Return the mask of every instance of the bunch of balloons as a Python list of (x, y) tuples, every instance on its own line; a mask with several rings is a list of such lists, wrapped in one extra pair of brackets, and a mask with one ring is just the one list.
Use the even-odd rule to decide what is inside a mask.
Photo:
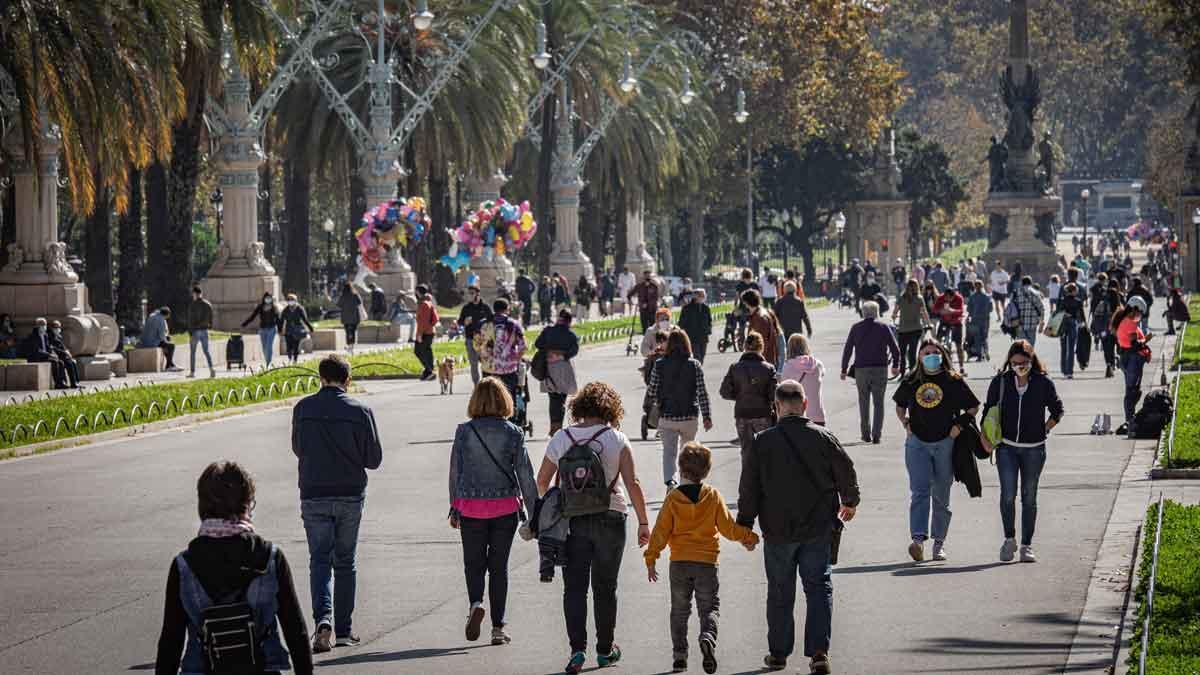
[(384, 202), (364, 213), (362, 220), (363, 226), (355, 234), (360, 250), (360, 265), (375, 273), (379, 272), (384, 266), (387, 252), (396, 246), (403, 247), (419, 242), (431, 226), (431, 220), (427, 213), (426, 201), (418, 196), (405, 199), (395, 199)]
[(533, 237), (538, 228), (527, 200), (518, 205), (502, 199), (483, 202), (457, 230), (450, 231), (453, 242), (447, 255), (441, 257), (440, 261), (455, 271), (468, 265), (471, 257), (483, 257), (490, 260), (497, 255), (505, 255), (506, 251), (523, 248)]

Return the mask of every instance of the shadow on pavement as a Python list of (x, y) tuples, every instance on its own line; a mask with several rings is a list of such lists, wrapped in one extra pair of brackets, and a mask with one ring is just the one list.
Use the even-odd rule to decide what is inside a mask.
[(315, 665), (319, 667), (345, 665), (351, 665), (400, 661), (448, 656), (464, 655), (472, 650), (481, 648), (486, 645), (446, 648), (423, 648), (389, 652), (369, 652), (350, 655), (319, 661)]
[(898, 569), (893, 572), (893, 576), (916, 576), (932, 574), (950, 574), (982, 571), (1003, 566), (1016, 564), (1018, 563), (994, 562), (963, 566), (958, 566), (938, 564), (926, 565), (913, 565), (906, 569)]

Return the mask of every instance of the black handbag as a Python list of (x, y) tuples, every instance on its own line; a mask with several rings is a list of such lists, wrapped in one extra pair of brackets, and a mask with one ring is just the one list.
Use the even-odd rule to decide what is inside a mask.
[(548, 376), (548, 354), (546, 350), (538, 350), (534, 355), (530, 363), (529, 375), (540, 382), (545, 380)]

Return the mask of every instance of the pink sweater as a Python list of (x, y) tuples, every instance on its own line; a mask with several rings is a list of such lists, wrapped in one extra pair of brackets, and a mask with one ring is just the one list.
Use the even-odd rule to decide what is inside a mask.
[(813, 421), (822, 423), (826, 422), (821, 395), (821, 390), (825, 369), (820, 360), (813, 356), (803, 355), (786, 360), (780, 375), (780, 381), (791, 379), (799, 381), (804, 389), (807, 400), (807, 417)]

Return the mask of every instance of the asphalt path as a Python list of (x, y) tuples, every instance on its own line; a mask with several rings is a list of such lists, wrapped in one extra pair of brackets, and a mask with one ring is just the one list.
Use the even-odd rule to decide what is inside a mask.
[[(961, 485), (954, 486), (948, 562), (915, 564), (907, 558), (907, 483), (902, 450), (903, 432), (888, 406), (882, 446), (858, 442), (857, 398), (853, 385), (836, 377), (844, 336), (855, 318), (850, 311), (827, 308), (814, 312), (815, 346), (828, 371), (823, 390), (830, 424), (855, 460), (864, 501), (847, 529), (834, 579), (833, 665), (839, 673), (1059, 673), (1066, 659), (1114, 494), (1133, 444), (1122, 439), (1087, 435), (1094, 413), (1109, 411), (1119, 423), (1122, 381), (1104, 379), (1101, 355), (1071, 382), (1058, 377), (1058, 341), (1042, 338), (1039, 344), (1066, 403), (1067, 417), (1053, 435), (1040, 493), (1036, 564), (1001, 564), (996, 558), (1001, 539), (996, 470), (982, 463), (984, 498), (969, 500)], [(0, 664), (4, 673), (117, 673), (152, 670), (169, 563), (196, 532), (195, 480), (204, 465), (217, 458), (235, 459), (251, 468), (258, 483), (256, 526), (289, 554), (303, 607), (309, 605), (306, 545), (299, 513), (295, 461), (289, 447), (290, 410), (276, 410), (0, 464)], [(355, 628), (364, 642), (317, 658), (321, 673), (556, 673), (570, 656), (561, 611), (561, 581), (538, 583), (536, 545), (516, 541), (510, 566), (509, 627), (514, 641), (503, 648), (465, 642), (462, 629), (467, 607), (458, 535), (445, 524), (447, 458), (455, 424), (465, 416), (467, 393), (440, 397), (435, 383), (369, 383), (361, 397), (377, 411), (385, 451), (382, 469), (372, 474), (358, 552), (359, 581)], [(761, 554), (726, 542), (721, 553), (720, 673), (757, 673), (766, 650), (765, 581)], [(620, 672), (656, 673), (670, 671), (669, 583), (648, 584), (631, 522), (620, 582), (617, 639), (625, 654)], [(715, 450), (712, 482), (733, 506), (740, 466), (730, 404), (716, 396), (721, 377), (736, 356), (712, 354), (705, 369), (717, 426), (700, 437)], [(624, 428), (635, 434), (643, 388), (635, 357), (625, 358), (622, 343), (585, 350), (577, 360), (580, 381), (604, 380), (619, 388), (630, 413)], [(635, 458), (654, 513), (663, 500), (659, 445), (652, 440), (634, 442)], [(538, 434), (528, 447), (536, 468), (543, 454), (548, 417), (545, 396), (537, 395), (530, 409)], [(969, 384), (982, 399), (993, 365), (968, 364)], [(992, 324), (991, 354), (1000, 360), (1008, 342)], [(790, 665), (807, 673), (807, 660), (795, 655)], [(692, 672), (700, 672), (698, 650), (693, 648)]]

